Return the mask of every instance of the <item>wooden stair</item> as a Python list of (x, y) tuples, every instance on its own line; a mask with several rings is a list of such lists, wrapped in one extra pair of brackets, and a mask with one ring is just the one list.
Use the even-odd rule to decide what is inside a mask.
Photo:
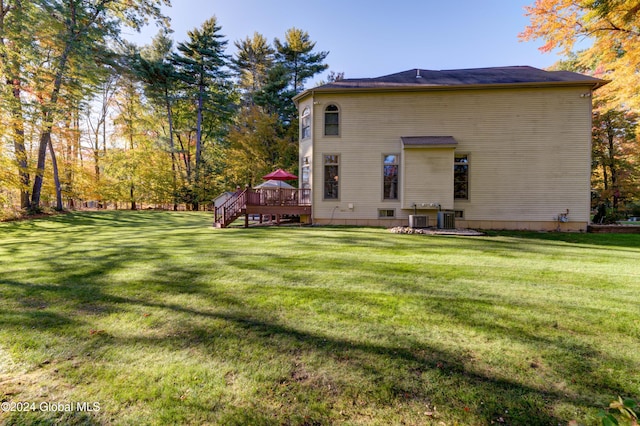
[(246, 214), (247, 194), (247, 189), (241, 193), (235, 194), (227, 200), (219, 207), (215, 207), (215, 213), (214, 226), (217, 228), (226, 228), (237, 219), (244, 214)]

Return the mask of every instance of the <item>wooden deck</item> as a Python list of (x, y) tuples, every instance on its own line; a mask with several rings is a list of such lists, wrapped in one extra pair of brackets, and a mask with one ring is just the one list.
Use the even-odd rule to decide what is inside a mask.
[(282, 216), (293, 215), (311, 215), (311, 194), (309, 189), (263, 188), (258, 190), (248, 189), (232, 197), (219, 207), (216, 207), (214, 225), (219, 228), (224, 228), (228, 226), (244, 214), (245, 218), (245, 227), (249, 227), (249, 215), (267, 215), (276, 216), (277, 224)]

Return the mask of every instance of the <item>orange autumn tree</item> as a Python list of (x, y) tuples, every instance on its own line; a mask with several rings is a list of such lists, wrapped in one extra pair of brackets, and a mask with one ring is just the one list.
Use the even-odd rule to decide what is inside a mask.
[(581, 65), (594, 69), (594, 73), (601, 77), (611, 80), (611, 84), (605, 86), (604, 91), (611, 96), (615, 105), (640, 110), (640, 74), (638, 70), (640, 66), (640, 0), (536, 0), (532, 5), (524, 8), (531, 22), (519, 36), (521, 40), (527, 41), (542, 39), (545, 43), (539, 50), (546, 52), (556, 50), (566, 55), (572, 52), (578, 43), (585, 42), (589, 46), (577, 54)]
[[(544, 40), (541, 51), (545, 52), (558, 51), (570, 59), (560, 63), (569, 66), (568, 70), (590, 73), (598, 77), (610, 80), (609, 84), (598, 90), (594, 104), (592, 188), (599, 194), (596, 203), (604, 203), (617, 212), (621, 199), (630, 206), (640, 198), (640, 146), (638, 139), (637, 117), (640, 110), (640, 0), (536, 0), (532, 5), (525, 8), (530, 23), (520, 35), (521, 40)], [(584, 50), (575, 51), (578, 46)]]

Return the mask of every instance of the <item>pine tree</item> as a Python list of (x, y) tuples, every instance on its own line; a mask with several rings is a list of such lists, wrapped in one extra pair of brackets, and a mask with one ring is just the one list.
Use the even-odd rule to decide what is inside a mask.
[(277, 37), (274, 42), (277, 52), (276, 57), (279, 64), (283, 65), (289, 73), (291, 79), (290, 83), (295, 93), (299, 93), (303, 90), (305, 81), (328, 68), (328, 65), (323, 63), (330, 52), (313, 52), (316, 43), (311, 41), (308, 32), (293, 27), (286, 32), (284, 42), (281, 42)]
[[(195, 156), (194, 175), (188, 174), (189, 185), (195, 193), (192, 204), (194, 209), (198, 209), (200, 200), (205, 197), (200, 190), (203, 186), (203, 152), (205, 139), (210, 139), (213, 144), (223, 131), (233, 111), (233, 97), (229, 78), (228, 59), (224, 52), (227, 42), (220, 33), (221, 28), (217, 23), (216, 17), (212, 17), (203, 23), (201, 28), (192, 30), (188, 33), (189, 41), (178, 44), (178, 54), (173, 57), (178, 69), (178, 76), (187, 86), (187, 98), (194, 100), (196, 115)], [(205, 113), (209, 119), (204, 123)]]
[(240, 89), (244, 94), (245, 104), (250, 105), (254, 104), (253, 96), (264, 87), (268, 79), (268, 74), (274, 63), (275, 57), (275, 51), (268, 43), (265, 37), (259, 33), (255, 32), (252, 38), (248, 38), (234, 43), (237, 49), (236, 55), (232, 60), (234, 71), (237, 73), (239, 80), (238, 84)]
[(168, 149), (170, 154), (172, 175), (171, 186), (173, 210), (177, 210), (178, 204), (178, 165), (174, 137), (173, 106), (177, 91), (178, 76), (175, 64), (170, 61), (172, 55), (173, 43), (166, 31), (162, 31), (153, 38), (152, 45), (143, 50), (143, 54), (137, 57), (135, 69), (138, 76), (144, 83), (146, 96), (156, 108), (164, 111), (168, 129)]

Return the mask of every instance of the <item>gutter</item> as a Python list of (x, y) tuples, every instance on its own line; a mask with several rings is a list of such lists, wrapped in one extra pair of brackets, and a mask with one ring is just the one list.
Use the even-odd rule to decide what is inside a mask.
[(412, 85), (387, 83), (379, 86), (366, 86), (362, 87), (354, 86), (336, 86), (323, 88), (321, 87), (304, 91), (293, 98), (297, 106), (299, 100), (309, 95), (314, 96), (316, 92), (332, 94), (351, 92), (369, 93), (374, 92), (402, 92), (435, 91), (470, 90), (495, 89), (536, 88), (565, 87), (591, 87), (591, 90), (595, 90), (611, 82), (607, 80), (586, 80), (571, 82), (563, 81), (508, 83), (486, 84), (446, 85), (430, 85), (426, 84), (416, 85)]

